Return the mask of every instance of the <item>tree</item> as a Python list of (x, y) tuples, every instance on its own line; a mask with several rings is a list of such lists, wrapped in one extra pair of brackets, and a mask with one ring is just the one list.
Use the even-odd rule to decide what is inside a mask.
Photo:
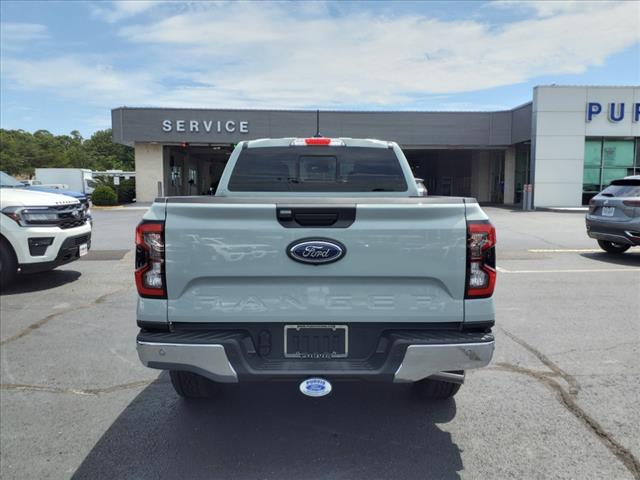
[(97, 168), (102, 170), (111, 169), (133, 170), (135, 165), (133, 148), (112, 142), (112, 133), (111, 129), (96, 131), (90, 139), (84, 142), (84, 146), (89, 156), (95, 163)]
[(46, 167), (59, 167), (86, 168), (97, 170), (117, 169), (134, 170), (134, 153), (133, 148), (113, 143), (111, 139), (111, 129), (96, 132), (86, 141), (76, 129), (68, 135), (54, 135), (46, 130), (40, 130), (30, 133), (23, 130), (10, 130), (0, 129), (0, 169), (12, 175), (25, 176), (33, 175), (35, 168)]

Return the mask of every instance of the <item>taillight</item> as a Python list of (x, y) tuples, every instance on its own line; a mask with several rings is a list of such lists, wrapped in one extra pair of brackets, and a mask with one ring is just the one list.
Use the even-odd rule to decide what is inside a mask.
[(622, 203), (626, 206), (633, 207), (640, 207), (640, 200), (624, 200)]
[(495, 228), (488, 222), (469, 222), (467, 226), (467, 255), (466, 298), (483, 298), (490, 297), (494, 292), (496, 277), (495, 250), (496, 238)]
[(164, 230), (164, 222), (141, 222), (136, 229), (136, 240), (135, 277), (136, 285), (139, 295), (143, 297), (158, 298), (166, 298), (165, 259)]
[(316, 138), (306, 138), (305, 140), (305, 144), (308, 145), (330, 145), (331, 143), (331, 139), (329, 138), (325, 138), (320, 137)]

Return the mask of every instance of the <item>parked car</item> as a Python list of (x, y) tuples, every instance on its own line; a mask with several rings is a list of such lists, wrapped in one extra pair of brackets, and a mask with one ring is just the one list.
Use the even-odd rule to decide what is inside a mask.
[(78, 200), (69, 196), (31, 190), (5, 173), (0, 172), (0, 256), (0, 286), (4, 287), (10, 284), (18, 273), (32, 273), (45, 271), (76, 260), (88, 252), (91, 240), (91, 226), (86, 215), (86, 211)]
[(51, 183), (47, 184), (40, 182), (34, 184), (34, 186), (44, 187), (45, 188), (59, 190), (69, 190), (69, 185), (60, 183)]
[(427, 398), (447, 398), (455, 395), (464, 380), (466, 370), (487, 366), (493, 356), (494, 295), (495, 277), (495, 229), (474, 198), (421, 196), (403, 151), (396, 143), (376, 140), (315, 138), (262, 139), (240, 143), (229, 158), (215, 196), (160, 198), (153, 203), (136, 230), (135, 278), (138, 294), (137, 322), (140, 328), (136, 348), (143, 365), (169, 371), (175, 391), (186, 398), (207, 396), (216, 383), (287, 379), (299, 381), (299, 391), (312, 397), (330, 393), (332, 380), (370, 380), (414, 383), (417, 391)]
[(631, 247), (640, 245), (640, 176), (633, 176), (614, 181), (600, 193), (591, 199), (586, 217), (586, 227), (589, 237), (596, 239), (600, 247), (608, 253), (618, 254), (623, 253)]
[(85, 215), (92, 225), (92, 216), (90, 206), (90, 202), (88, 196), (81, 192), (66, 189), (62, 189), (52, 188), (48, 186), (44, 185), (34, 185), (25, 187), (31, 190), (57, 194), (66, 195), (77, 199), (85, 210)]
[(43, 183), (39, 181), (34, 179), (27, 179), (25, 180), (19, 180), (20, 182), (21, 183), (25, 185), (25, 186), (40, 185)]

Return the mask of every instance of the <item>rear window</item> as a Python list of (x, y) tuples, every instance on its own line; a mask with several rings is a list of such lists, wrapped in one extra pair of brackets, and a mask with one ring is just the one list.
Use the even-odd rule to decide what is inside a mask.
[(609, 186), (602, 191), (601, 194), (616, 197), (640, 197), (640, 180), (619, 180), (615, 181)]
[(304, 192), (392, 192), (407, 191), (407, 186), (403, 171), (393, 150), (384, 148), (292, 146), (290, 147), (273, 147), (251, 148), (242, 150), (230, 178), (228, 189), (232, 191), (263, 192), (281, 192), (285, 191)]

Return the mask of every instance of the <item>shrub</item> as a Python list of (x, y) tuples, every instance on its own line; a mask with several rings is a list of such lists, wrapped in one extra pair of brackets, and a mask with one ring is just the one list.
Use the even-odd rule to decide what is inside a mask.
[(98, 206), (102, 206), (115, 205), (118, 199), (115, 191), (110, 187), (106, 185), (98, 185), (93, 192), (91, 197), (92, 203)]
[(135, 181), (134, 177), (129, 179), (120, 179), (120, 185), (116, 186), (117, 192), (118, 203), (132, 203), (136, 195), (135, 190)]

